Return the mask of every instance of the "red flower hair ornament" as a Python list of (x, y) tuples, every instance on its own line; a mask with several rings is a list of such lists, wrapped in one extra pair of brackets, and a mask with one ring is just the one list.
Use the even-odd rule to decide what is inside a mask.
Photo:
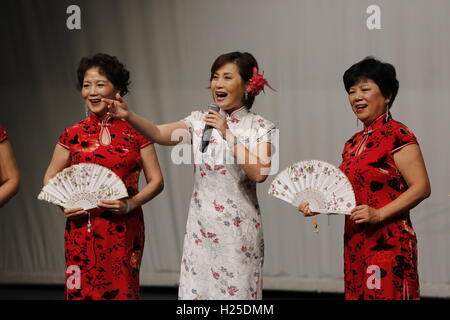
[(265, 94), (264, 87), (265, 86), (269, 87), (272, 90), (276, 92), (276, 90), (270, 86), (268, 82), (264, 77), (264, 70), (262, 74), (258, 74), (258, 69), (255, 67), (253, 67), (253, 75), (248, 84), (247, 91), (248, 93), (253, 95), (255, 96), (259, 95), (262, 90)]

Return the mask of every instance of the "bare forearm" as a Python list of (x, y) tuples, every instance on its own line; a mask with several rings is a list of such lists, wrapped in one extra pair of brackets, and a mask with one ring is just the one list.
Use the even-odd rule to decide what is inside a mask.
[(49, 169), (46, 173), (43, 180), (43, 184), (46, 185), (47, 185), (48, 182), (61, 171), (64, 169), (54, 170), (53, 170), (49, 168)]
[(159, 180), (153, 180), (149, 183), (138, 193), (129, 199), (131, 203), (133, 209), (139, 206), (143, 205), (155, 197), (160, 193), (161, 193), (164, 188), (164, 184), (162, 179), (157, 179)]
[(19, 188), (20, 180), (20, 174), (15, 160), (10, 142), (7, 140), (0, 144), (0, 207), (4, 205), (10, 198), (16, 194)]
[(43, 180), (45, 186), (49, 181), (50, 180), (61, 171), (69, 166), (70, 166), (71, 160), (70, 151), (62, 147), (61, 145), (57, 144), (55, 147), (51, 162), (50, 161), (49, 167), (48, 167)]
[(431, 189), (430, 184), (422, 154), (420, 148), (416, 143), (405, 147), (394, 154), (394, 161), (398, 169), (408, 185), (408, 189), (396, 199), (384, 207), (380, 211), (380, 215), (383, 220), (388, 219), (402, 213), (415, 207), (423, 200), (427, 198), (431, 193)]
[(150, 121), (131, 111), (129, 116), (126, 120), (138, 131), (148, 139), (152, 141), (157, 143), (161, 143), (160, 131), (158, 127)]
[[(179, 135), (176, 139), (172, 137), (173, 131), (180, 128), (180, 126), (178, 123), (174, 123), (162, 125), (157, 125), (133, 112), (130, 112), (130, 116), (126, 119), (133, 127), (148, 139), (153, 142), (157, 143), (161, 145), (172, 146), (177, 144), (182, 141), (183, 135)], [(184, 128), (184, 125), (181, 126)]]
[(45, 185), (49, 182), (52, 177), (53, 176), (51, 176), (47, 173), (46, 173), (43, 180), (43, 184)]
[(242, 143), (238, 142), (235, 144), (232, 143), (236, 139), (234, 135), (227, 135), (227, 139), (228, 143), (232, 146), (232, 151), (235, 158), (237, 162), (251, 180), (260, 183), (265, 181), (269, 173), (271, 164), (270, 162), (270, 158), (267, 160), (263, 160), (255, 154), (249, 151)]
[(261, 160), (256, 156), (250, 152), (241, 144), (237, 146), (238, 152), (237, 150), (238, 155), (240, 152), (245, 153), (245, 157), (247, 161), (243, 163), (238, 162), (240, 166), (246, 173), (249, 178), (254, 182), (261, 183), (265, 181), (267, 177), (270, 170), (270, 163), (266, 164), (261, 163)]
[(413, 185), (408, 188), (408, 190), (403, 193), (396, 199), (387, 205), (381, 208), (380, 213), (383, 220), (389, 219), (409, 210), (410, 210), (416, 206), (430, 195), (430, 189), (429, 185)]
[(3, 183), (0, 187), (0, 207), (1, 207), (12, 197), (18, 192), (20, 184), (20, 179), (18, 176), (17, 178), (13, 178), (9, 179)]

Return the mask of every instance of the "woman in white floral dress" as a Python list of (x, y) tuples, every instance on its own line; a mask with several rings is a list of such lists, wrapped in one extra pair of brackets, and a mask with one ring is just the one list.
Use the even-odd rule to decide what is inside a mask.
[[(108, 100), (111, 115), (125, 119), (151, 141), (164, 145), (175, 145), (183, 141), (183, 137), (173, 139), (173, 132), (181, 130), (188, 130), (193, 149), (195, 169), (195, 183), (189, 210), (181, 267), (179, 294), (179, 299), (262, 299), (262, 271), (264, 252), (264, 246), (261, 219), (256, 192), (256, 183), (265, 181), (270, 170), (272, 136), (275, 129), (273, 124), (249, 110), (255, 98), (268, 84), (262, 75), (258, 74), (258, 63), (250, 53), (231, 52), (218, 57), (211, 68), (210, 86), (214, 100), (220, 107), (219, 113), (213, 110), (195, 111), (189, 116), (181, 121), (160, 125), (155, 125), (131, 111), (124, 100), (118, 96), (116, 100)], [(210, 142), (205, 152), (200, 151), (205, 123), (213, 127)]]

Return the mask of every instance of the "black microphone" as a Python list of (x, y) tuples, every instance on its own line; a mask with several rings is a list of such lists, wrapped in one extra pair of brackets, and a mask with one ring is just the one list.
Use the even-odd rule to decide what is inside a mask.
[[(208, 145), (209, 145), (213, 127), (209, 125), (206, 124), (203, 131), (202, 143), (201, 147), (201, 151), (202, 153), (206, 152)], [(213, 103), (208, 106), (208, 110), (213, 110), (217, 112), (220, 110), (219, 104)]]

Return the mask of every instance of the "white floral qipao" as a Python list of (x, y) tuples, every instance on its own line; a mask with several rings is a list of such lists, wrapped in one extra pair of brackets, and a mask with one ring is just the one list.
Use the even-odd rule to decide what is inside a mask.
[[(179, 299), (262, 299), (262, 271), (264, 252), (263, 234), (256, 190), (256, 183), (250, 180), (246, 174), (237, 163), (228, 144), (214, 128), (212, 132), (210, 143), (205, 154), (200, 151), (201, 141), (205, 124), (203, 120), (208, 111), (196, 111), (183, 120), (190, 130), (195, 165), (195, 184), (190, 205), (185, 236), (180, 278)], [(220, 109), (222, 116), (226, 117), (230, 130), (250, 151), (254, 151), (257, 144), (271, 141), (275, 125), (243, 107), (228, 115)]]

